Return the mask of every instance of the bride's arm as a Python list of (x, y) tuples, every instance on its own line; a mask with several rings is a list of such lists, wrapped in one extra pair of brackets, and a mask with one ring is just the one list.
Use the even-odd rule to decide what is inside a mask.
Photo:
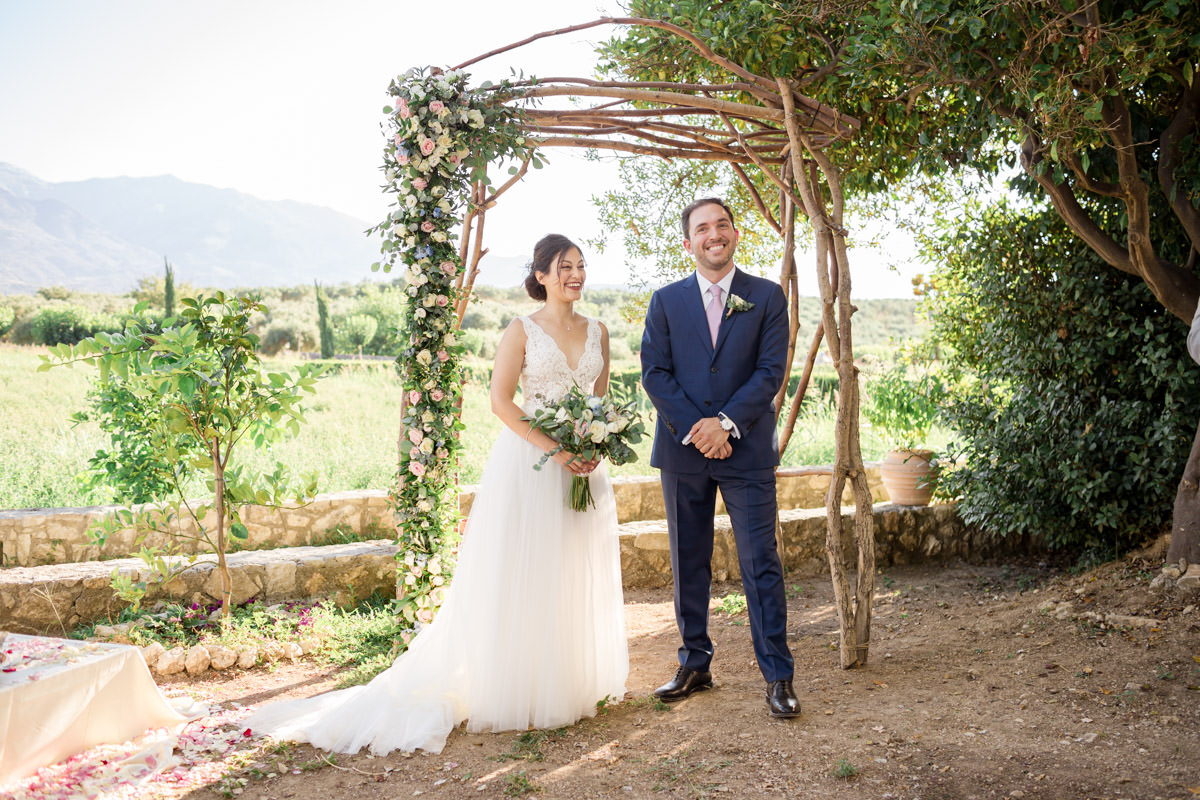
[(601, 372), (594, 383), (592, 392), (595, 396), (602, 397), (606, 394), (609, 386), (610, 370), (609, 333), (603, 322), (599, 323), (601, 331), (601, 344), (603, 364)]
[[(505, 331), (497, 348), (490, 389), (491, 411), (511, 430), (545, 452), (549, 452), (559, 444), (542, 432), (533, 429), (529, 422), (523, 419), (524, 414), (514, 400), (520, 377), (526, 342), (526, 337), (523, 325), (519, 319), (514, 319)], [(594, 468), (594, 463), (581, 461), (565, 451), (559, 451), (552, 459), (572, 473), (586, 474)]]

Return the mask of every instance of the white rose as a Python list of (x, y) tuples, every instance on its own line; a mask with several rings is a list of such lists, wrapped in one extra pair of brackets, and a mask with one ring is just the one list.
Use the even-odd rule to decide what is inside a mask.
[(554, 418), (555, 421), (560, 423), (566, 421), (568, 414), (565, 408), (560, 407), (557, 411)]
[(598, 420), (594, 420), (589, 426), (588, 431), (588, 438), (594, 443), (599, 444), (604, 441), (608, 434), (607, 426)]
[(420, 448), (423, 453), (427, 455), (432, 454), (434, 449), (434, 445), (433, 440), (427, 438), (421, 443)]
[(443, 231), (438, 230), (434, 232), (431, 236), (434, 242), (443, 243), (448, 239), (447, 234)]
[(417, 505), (418, 510), (424, 513), (426, 513), (432, 510), (432, 505), (426, 500), (420, 500)]
[(425, 308), (432, 308), (436, 303), (436, 296), (431, 294), (426, 296), (422, 303)]
[(439, 201), (438, 206), (439, 209), (444, 212), (450, 212), (451, 208), (449, 201), (443, 199)]
[[(419, 307), (414, 310), (414, 316), (419, 319), (423, 319), (426, 317), (427, 313), (424, 308)], [(414, 298), (416, 296), (416, 292), (415, 287), (410, 287), (412, 290), (411, 294)]]
[(418, 201), (416, 195), (408, 194), (405, 198), (404, 202), (406, 207), (411, 209), (411, 208), (415, 207)]
[(432, 423), (436, 418), (432, 412), (427, 410), (428, 411), (423, 412), (421, 419), (424, 424)]
[(416, 359), (421, 365), (427, 366), (432, 363), (433, 357), (429, 350), (421, 350), (417, 355)]

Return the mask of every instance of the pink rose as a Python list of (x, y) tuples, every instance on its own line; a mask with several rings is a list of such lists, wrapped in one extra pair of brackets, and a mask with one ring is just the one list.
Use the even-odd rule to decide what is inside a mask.
[(448, 305), (449, 299), (446, 295), (437, 295), (436, 300), (436, 304), (440, 307), (444, 307)]
[(452, 276), (456, 274), (457, 268), (453, 262), (447, 261), (441, 263), (440, 268), (443, 273), (448, 276)]
[(401, 134), (397, 133), (394, 138), (394, 143), (396, 147), (402, 147), (404, 143), (404, 140)]
[(446, 362), (449, 358), (449, 353), (445, 350), (439, 350), (437, 354), (438, 359), (442, 362)]
[(409, 393), (408, 398), (410, 405), (415, 405), (419, 403), (421, 399), (421, 395), (419, 391), (415, 390), (411, 390)]
[(429, 105), (429, 111), (435, 114), (442, 114), (446, 108), (443, 102), (439, 100), (434, 100)]
[(432, 622), (434, 616), (432, 611), (428, 609), (422, 609), (417, 612), (416, 616), (419, 621), (423, 623), (428, 623)]
[(447, 158), (448, 162), (454, 165), (458, 165), (461, 160), (457, 153), (450, 153)]
[(405, 166), (409, 163), (409, 159), (408, 155), (404, 154), (398, 154), (396, 158), (397, 163), (401, 166)]
[(435, 143), (432, 139), (426, 138), (421, 141), (420, 148), (422, 155), (428, 156), (432, 154), (436, 147)]
[(431, 391), (431, 398), (436, 402), (440, 402), (445, 396), (441, 389), (435, 389)]
[(427, 220), (421, 223), (421, 231), (428, 233), (433, 231), (435, 227), (432, 221)]
[(410, 473), (416, 477), (420, 478), (425, 474), (426, 468), (420, 461), (410, 461), (408, 468)]
[(405, 100), (401, 98), (398, 105), (399, 109), (399, 113), (402, 119), (407, 119), (411, 117), (412, 113), (410, 108)]
[(422, 431), (414, 428), (409, 430), (408, 435), (409, 440), (415, 445), (420, 445), (424, 438), (424, 435)]
[(418, 178), (412, 181), (412, 185), (419, 190), (424, 190), (428, 184), (426, 178)]

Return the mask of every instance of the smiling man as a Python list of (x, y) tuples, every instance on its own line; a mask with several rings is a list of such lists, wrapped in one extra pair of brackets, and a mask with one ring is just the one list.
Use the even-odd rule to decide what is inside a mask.
[(657, 697), (670, 703), (712, 687), (713, 644), (707, 632), (716, 491), (719, 487), (733, 526), (757, 662), (767, 683), (766, 700), (771, 716), (796, 717), (801, 711), (792, 686), (793, 660), (786, 642), (786, 605), (783, 578), (775, 537), (777, 515), (775, 473), (779, 461), (773, 400), (785, 380), (789, 329), (784, 296), (778, 284), (740, 271), (732, 262), (739, 238), (731, 210), (718, 198), (702, 198), (681, 212), (685, 249), (693, 256), (697, 272), (654, 293), (648, 306), (642, 348), (643, 385), (658, 412), (651, 464), (660, 470), (668, 520), (676, 618), (682, 641), (678, 654), (680, 665), (674, 678), (654, 692)]

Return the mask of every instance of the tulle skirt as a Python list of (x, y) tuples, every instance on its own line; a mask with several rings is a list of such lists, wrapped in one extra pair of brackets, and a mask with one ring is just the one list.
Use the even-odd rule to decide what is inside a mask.
[(470, 732), (557, 728), (594, 714), (598, 700), (623, 697), (628, 670), (615, 503), (605, 464), (590, 477), (596, 508), (576, 513), (565, 506), (571, 475), (552, 461), (534, 471), (542, 452), (505, 427), (491, 453), (461, 542), (457, 568), (443, 607), (434, 621), (417, 635), (406, 652), (367, 685), (263, 707), (246, 722), (253, 732), (311, 744), (331, 751), (353, 753), (365, 746), (378, 755), (394, 750), (441, 752), (448, 734), (465, 719)]

